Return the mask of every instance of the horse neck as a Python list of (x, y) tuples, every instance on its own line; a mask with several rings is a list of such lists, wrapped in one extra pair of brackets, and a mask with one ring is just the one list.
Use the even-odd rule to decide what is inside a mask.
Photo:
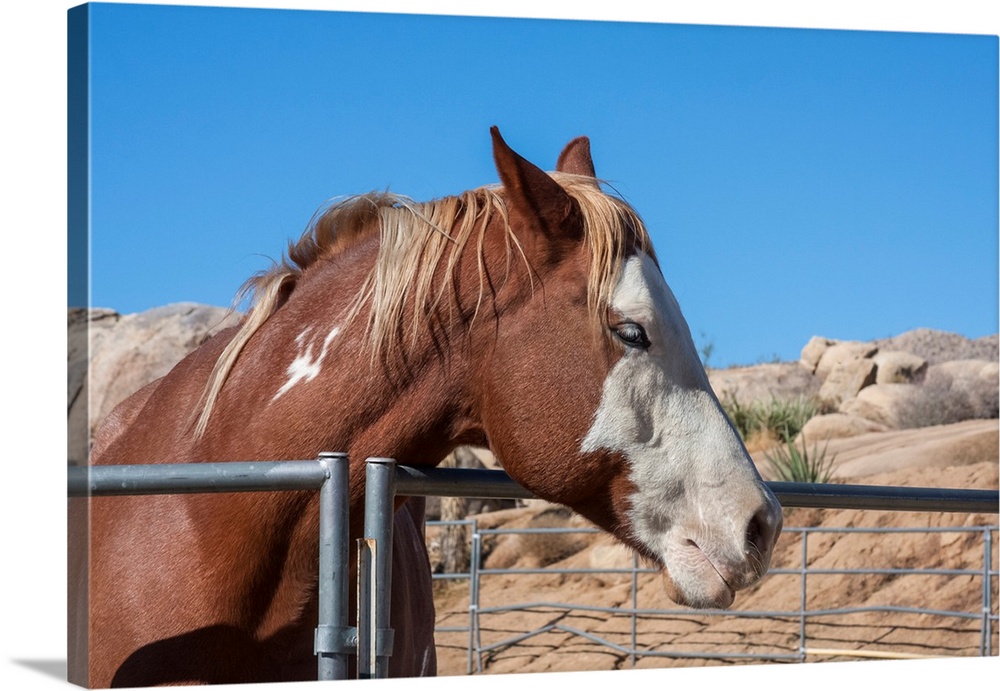
[(340, 322), (353, 292), (343, 286), (360, 284), (359, 262), (330, 261), (303, 278), (287, 302), (272, 315), (248, 343), (219, 398), (207, 440), (213, 457), (309, 458), (321, 451), (347, 451), (354, 460), (373, 456), (390, 457), (409, 465), (435, 465), (460, 443), (486, 443), (475, 417), (475, 403), (469, 395), (471, 376), (466, 340), (443, 328), (422, 334), (399, 355), (372, 360), (367, 341), (364, 311), (350, 324)]

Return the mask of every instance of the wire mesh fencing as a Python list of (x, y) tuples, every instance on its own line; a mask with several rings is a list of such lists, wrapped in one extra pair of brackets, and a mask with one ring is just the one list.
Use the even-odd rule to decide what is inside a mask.
[[(997, 526), (925, 527), (785, 527), (769, 575), (740, 595), (729, 610), (694, 610), (673, 605), (665, 596), (658, 571), (608, 541), (595, 529), (576, 527), (483, 528), (476, 519), (428, 522), (429, 537), (446, 526), (461, 526), (467, 531), (471, 557), (467, 572), (434, 574), (439, 595), (437, 633), (441, 674), (646, 667), (688, 664), (714, 664), (878, 658), (893, 659), (997, 655)], [(530, 563), (542, 547), (572, 540), (592, 547), (552, 563)], [(504, 540), (523, 556), (514, 563), (495, 565), (490, 557)]]

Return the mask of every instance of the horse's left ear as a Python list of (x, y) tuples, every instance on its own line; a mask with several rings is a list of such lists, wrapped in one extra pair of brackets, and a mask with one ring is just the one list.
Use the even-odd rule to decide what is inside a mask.
[(588, 176), (596, 179), (596, 174), (591, 154), (589, 138), (585, 136), (581, 136), (574, 139), (565, 146), (558, 159), (556, 171), (584, 176)]
[(548, 174), (512, 150), (502, 138), (497, 127), (493, 126), (490, 131), (493, 139), (493, 154), (499, 176), (507, 194), (509, 211), (523, 223), (530, 225), (550, 238), (565, 235), (565, 223), (574, 211), (575, 203), (568, 193)]

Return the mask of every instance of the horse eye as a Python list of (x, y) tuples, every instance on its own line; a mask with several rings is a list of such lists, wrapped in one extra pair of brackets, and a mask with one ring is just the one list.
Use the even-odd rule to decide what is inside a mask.
[(613, 327), (615, 334), (622, 342), (631, 347), (644, 349), (649, 347), (650, 343), (643, 327), (637, 323), (627, 322)]

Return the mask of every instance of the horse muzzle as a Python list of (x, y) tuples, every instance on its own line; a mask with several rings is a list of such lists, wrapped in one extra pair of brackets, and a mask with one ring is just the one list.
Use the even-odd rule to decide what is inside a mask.
[(694, 608), (727, 608), (734, 602), (736, 592), (754, 585), (766, 574), (783, 521), (780, 505), (768, 491), (763, 506), (750, 517), (742, 531), (740, 540), (727, 540), (712, 532), (695, 531), (670, 535), (665, 542), (665, 556), (660, 562), (666, 593), (676, 603)]

